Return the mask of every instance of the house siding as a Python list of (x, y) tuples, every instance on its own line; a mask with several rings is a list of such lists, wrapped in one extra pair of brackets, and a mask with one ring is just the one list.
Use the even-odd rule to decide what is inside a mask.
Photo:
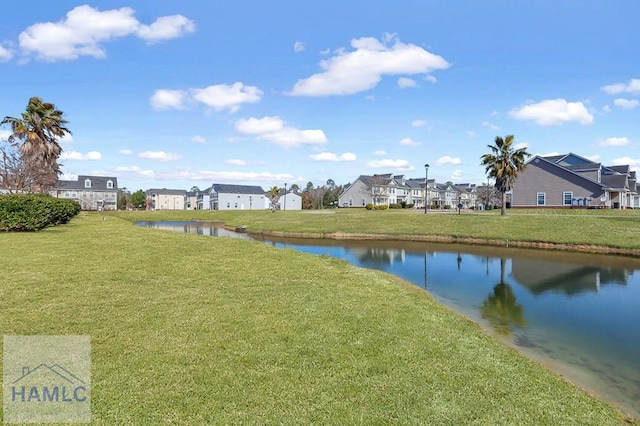
[[(339, 207), (364, 207), (362, 200), (364, 199), (366, 204), (372, 203), (372, 197), (370, 189), (361, 181), (357, 180), (344, 192), (339, 196)], [(350, 198), (352, 201), (351, 206), (349, 203)]]
[(600, 205), (600, 199), (604, 194), (602, 186), (595, 182), (591, 182), (575, 174), (542, 160), (534, 161), (525, 167), (516, 180), (512, 192), (512, 207), (537, 207), (537, 193), (546, 193), (545, 206), (558, 207), (563, 207), (563, 192), (572, 192), (574, 198), (587, 197), (593, 197), (592, 205)]

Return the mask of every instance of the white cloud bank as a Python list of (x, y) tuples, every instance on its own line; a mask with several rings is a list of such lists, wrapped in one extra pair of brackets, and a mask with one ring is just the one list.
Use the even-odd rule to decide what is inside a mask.
[(66, 60), (75, 60), (82, 56), (89, 56), (97, 58), (106, 58), (104, 43), (128, 36), (136, 36), (150, 43), (154, 43), (179, 37), (195, 31), (196, 26), (193, 21), (181, 15), (175, 15), (159, 17), (150, 25), (143, 24), (134, 17), (135, 10), (127, 7), (102, 11), (87, 5), (81, 5), (68, 12), (65, 18), (57, 22), (45, 22), (32, 25), (23, 31), (19, 36), (19, 43), (22, 53), (27, 60), (34, 56), (37, 60), (51, 62)]
[(574, 121), (584, 124), (589, 124), (593, 123), (593, 117), (582, 102), (568, 102), (567, 100), (559, 98), (554, 100), (547, 100), (537, 103), (530, 103), (518, 108), (516, 108), (509, 112), (510, 117), (517, 120), (532, 121), (541, 126), (555, 126)]
[(638, 100), (632, 99), (618, 98), (613, 101), (614, 105), (618, 107), (618, 108), (630, 110), (636, 108), (640, 103)]
[(462, 160), (458, 157), (452, 157), (447, 155), (447, 156), (440, 157), (437, 161), (436, 164), (440, 166), (445, 165), (458, 165), (462, 164)]
[(630, 144), (629, 138), (625, 137), (611, 137), (604, 140), (600, 141), (598, 145), (604, 147), (615, 147), (626, 146)]
[(181, 155), (173, 153), (169, 153), (162, 151), (145, 151), (138, 154), (137, 156), (140, 158), (164, 162), (174, 161), (180, 159)]
[(617, 83), (609, 85), (604, 86), (600, 89), (609, 94), (630, 93), (640, 93), (640, 79), (631, 79), (625, 83)]
[(309, 158), (315, 161), (330, 162), (347, 162), (356, 160), (356, 156), (354, 153), (348, 152), (339, 155), (331, 152), (321, 152), (321, 153), (309, 155)]
[(390, 159), (385, 159), (381, 160), (376, 160), (368, 162), (366, 166), (369, 168), (384, 169), (388, 170), (405, 171), (412, 171), (415, 169), (407, 160), (397, 159), (396, 160)]
[(393, 75), (411, 75), (418, 74), (427, 75), (433, 71), (446, 69), (451, 65), (442, 57), (431, 53), (420, 47), (413, 44), (406, 44), (401, 42), (393, 36), (386, 36), (383, 42), (370, 36), (351, 40), (351, 46), (354, 50), (348, 52), (344, 49), (339, 49), (334, 56), (321, 61), (320, 65), (323, 71), (307, 78), (298, 80), (289, 94), (293, 96), (322, 96), (354, 94), (368, 90), (376, 86), (384, 76)]
[(248, 86), (240, 82), (236, 82), (230, 85), (223, 84), (213, 85), (203, 88), (192, 88), (187, 91), (183, 90), (165, 89), (157, 89), (150, 99), (150, 104), (154, 110), (168, 110), (172, 109), (181, 110), (186, 110), (191, 103), (200, 103), (212, 108), (217, 111), (221, 111), (226, 110), (233, 113), (239, 110), (242, 104), (249, 103), (256, 103), (261, 100), (263, 93), (260, 89), (254, 86)]
[(235, 125), (236, 131), (245, 135), (252, 135), (259, 139), (269, 141), (283, 147), (293, 147), (301, 145), (306, 145), (323, 144), (328, 141), (323, 131), (318, 129), (309, 129), (303, 130), (287, 126), (281, 118), (276, 116), (266, 116), (261, 118), (252, 118), (238, 120)]
[(102, 153), (95, 151), (91, 151), (85, 154), (77, 151), (63, 151), (60, 157), (61, 160), (89, 161), (102, 160)]

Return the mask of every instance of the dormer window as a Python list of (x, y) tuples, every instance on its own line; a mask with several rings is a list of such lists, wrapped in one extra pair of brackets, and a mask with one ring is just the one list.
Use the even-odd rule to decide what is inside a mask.
[(109, 180), (107, 182), (107, 189), (113, 189), (113, 181)]
[(89, 179), (85, 179), (84, 183), (84, 187), (87, 188), (91, 188), (92, 184), (91, 185), (91, 180)]

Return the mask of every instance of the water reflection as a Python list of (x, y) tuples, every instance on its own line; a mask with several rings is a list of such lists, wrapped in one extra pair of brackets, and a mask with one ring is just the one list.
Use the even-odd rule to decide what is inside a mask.
[(493, 293), (488, 296), (483, 303), (481, 310), (482, 318), (487, 320), (492, 327), (500, 334), (506, 337), (511, 337), (511, 330), (515, 327), (525, 327), (526, 323), (523, 306), (517, 303), (513, 288), (506, 282), (505, 278), (506, 260), (501, 257), (500, 262), (501, 271), (500, 282), (495, 285), (493, 289)]
[[(286, 247), (315, 254), (342, 258), (357, 266), (383, 270), (423, 288), (439, 301), (494, 331), (508, 343), (549, 366), (579, 385), (622, 407), (625, 412), (640, 418), (640, 274), (640, 260), (621, 257), (506, 248), (412, 242), (352, 241), (257, 238), (277, 247)], [(208, 224), (173, 223), (163, 228), (196, 234), (248, 238), (247, 234), (236, 234)]]

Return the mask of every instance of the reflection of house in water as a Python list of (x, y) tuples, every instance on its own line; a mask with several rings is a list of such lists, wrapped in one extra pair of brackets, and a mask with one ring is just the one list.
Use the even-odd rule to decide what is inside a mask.
[(533, 259), (516, 259), (511, 260), (512, 269), (511, 274), (521, 285), (526, 287), (534, 294), (540, 294), (550, 291), (572, 295), (589, 292), (598, 292), (603, 285), (612, 284), (626, 285), (628, 278), (633, 272), (625, 269), (601, 268), (600, 267), (550, 262)]
[(406, 254), (404, 249), (374, 248), (349, 248), (348, 250), (354, 254), (362, 264), (375, 265), (393, 265), (394, 262), (404, 263)]

